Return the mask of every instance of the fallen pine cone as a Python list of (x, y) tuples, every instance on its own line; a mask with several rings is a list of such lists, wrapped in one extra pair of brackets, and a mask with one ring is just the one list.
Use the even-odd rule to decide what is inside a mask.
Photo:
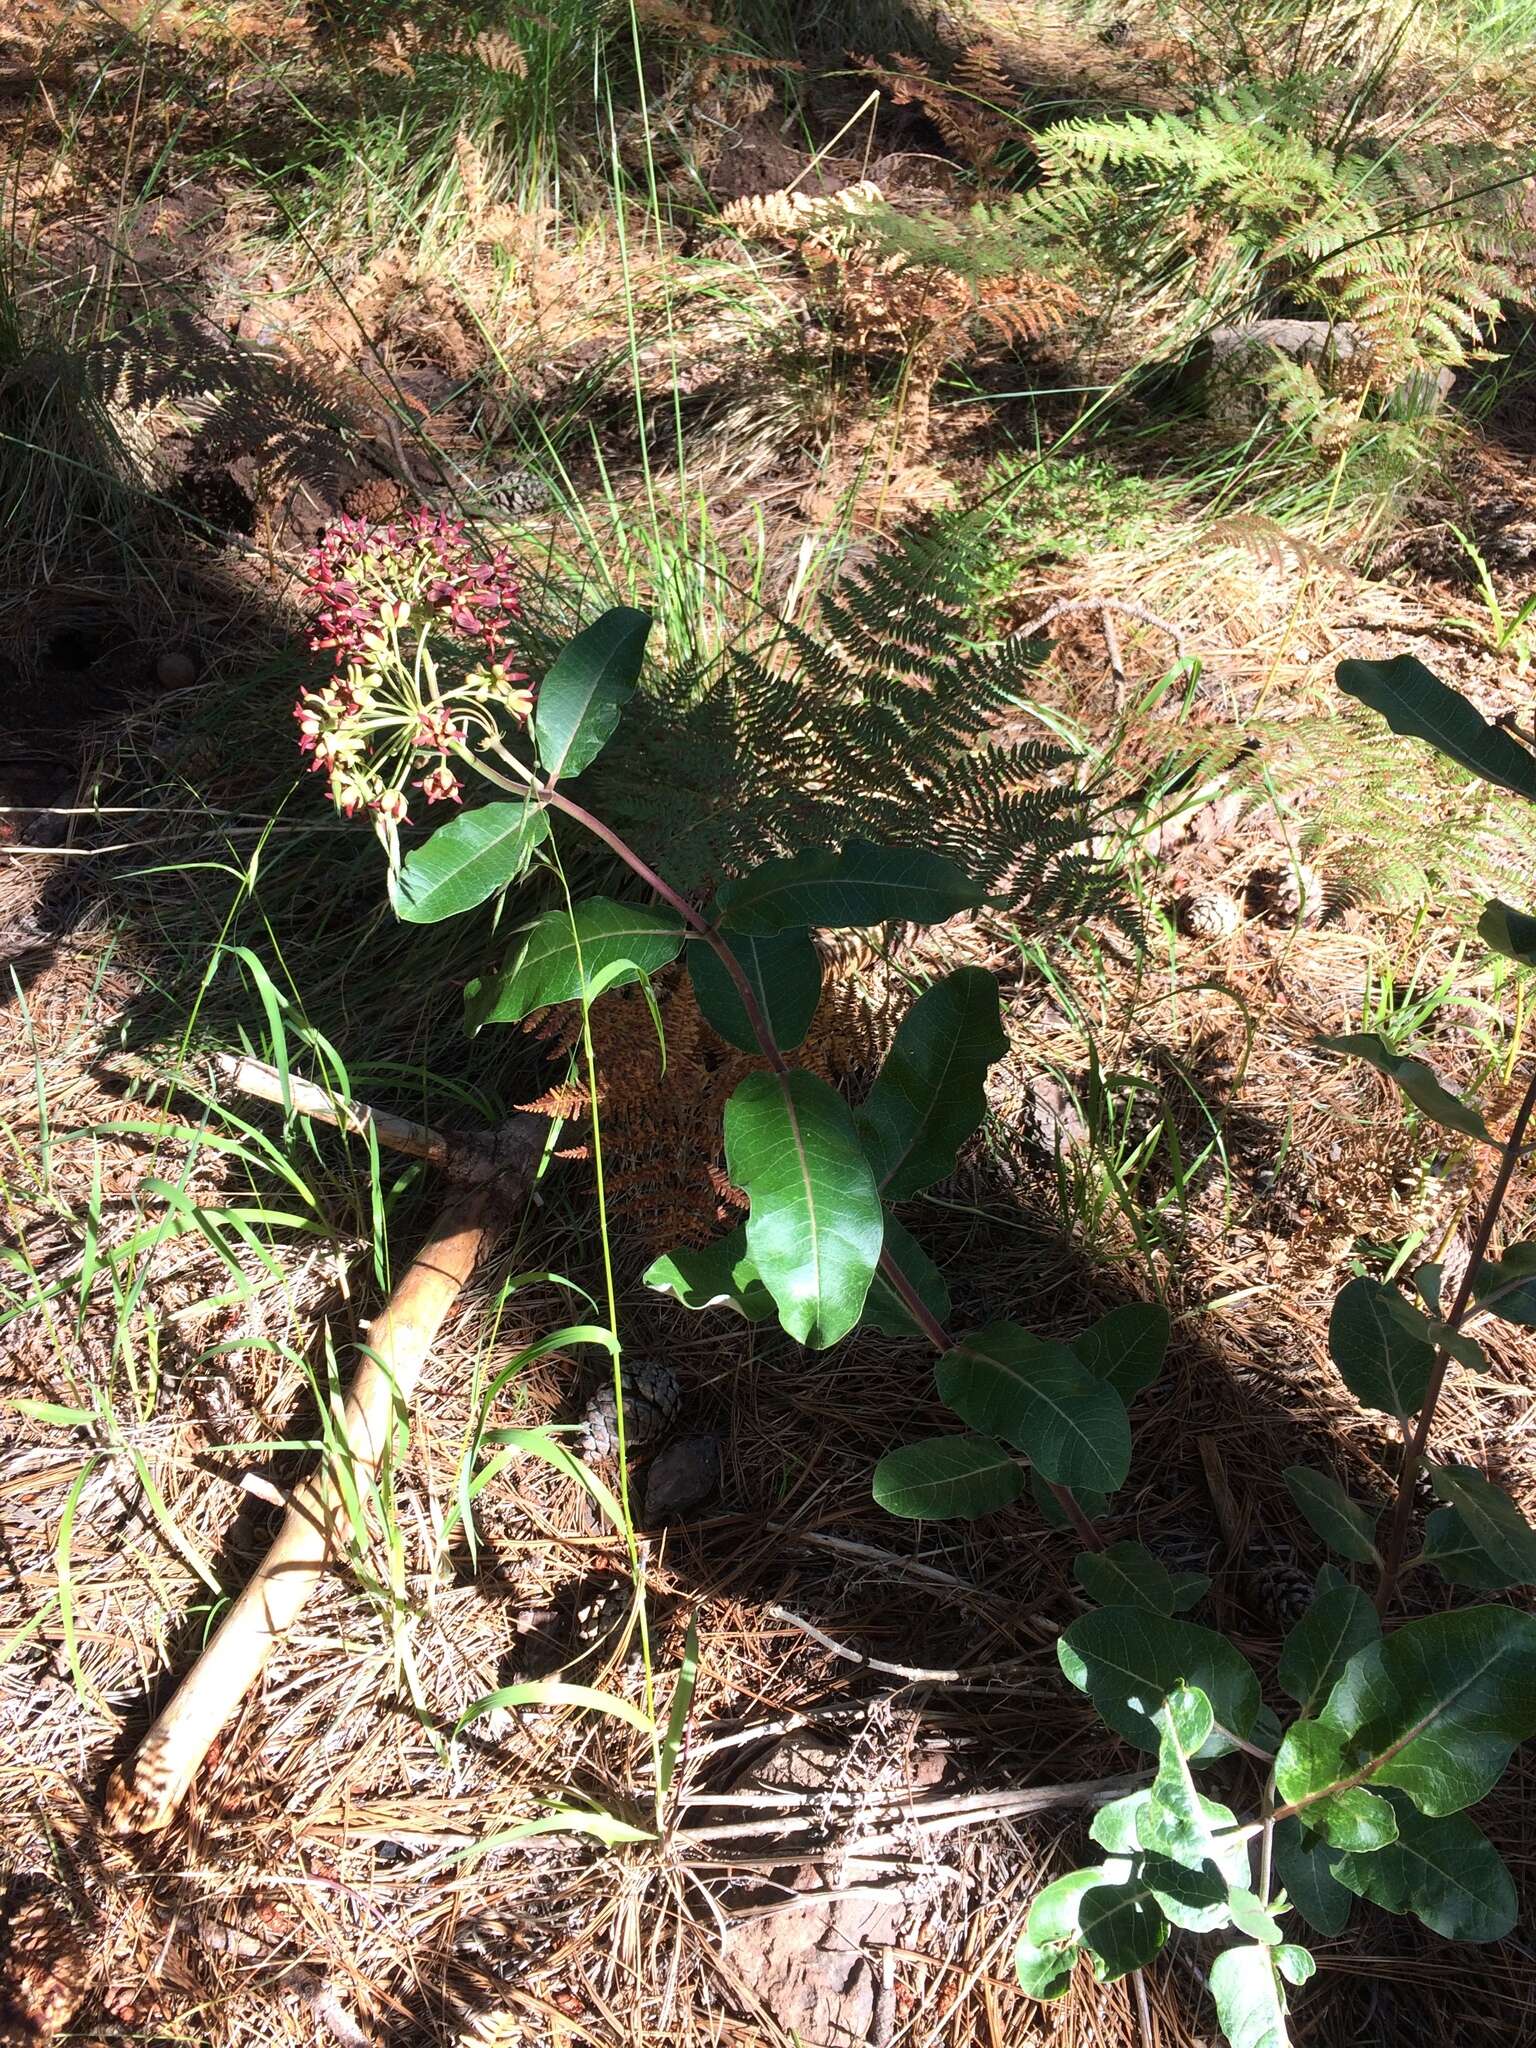
[(91, 1953), (56, 1887), (23, 1880), (12, 1886), (0, 1910), (5, 1953), (0, 1958), (0, 2043), (39, 2044), (50, 2042), (70, 2028), (82, 2003), (91, 1967)]
[(1304, 861), (1284, 866), (1257, 870), (1249, 881), (1249, 899), (1257, 913), (1275, 922), (1310, 925), (1320, 922), (1327, 906), (1323, 880), (1316, 870)]
[[(681, 1402), (681, 1391), (675, 1375), (666, 1365), (654, 1362), (638, 1361), (623, 1369), (624, 1405), (624, 1448), (629, 1455), (652, 1448), (666, 1436), (675, 1422)], [(610, 1376), (598, 1386), (588, 1403), (582, 1419), (581, 1453), (590, 1461), (614, 1460), (619, 1456), (619, 1432), (614, 1387)]]
[(1236, 899), (1223, 890), (1213, 887), (1189, 891), (1180, 898), (1177, 905), (1177, 920), (1180, 930), (1190, 937), (1208, 942), (1229, 938), (1238, 930), (1243, 915)]

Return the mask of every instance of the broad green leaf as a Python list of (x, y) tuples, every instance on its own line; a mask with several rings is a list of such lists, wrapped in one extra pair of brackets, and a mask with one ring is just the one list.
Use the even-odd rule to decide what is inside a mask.
[(1254, 1941), (1269, 1947), (1279, 1947), (1283, 1938), (1281, 1928), (1273, 1913), (1263, 1905), (1255, 1893), (1245, 1887), (1234, 1887), (1228, 1901), (1232, 1923), (1236, 1929)]
[(1120, 1884), (1103, 1884), (1083, 1894), (1079, 1908), (1079, 1938), (1092, 1959), (1096, 1976), (1103, 1983), (1113, 1982), (1150, 1962), (1165, 1944), (1169, 1930), (1167, 1920), (1145, 1884), (1134, 1878)]
[(1089, 1828), (1090, 1839), (1113, 1855), (1134, 1855), (1140, 1848), (1139, 1820), (1151, 1796), (1150, 1788), (1144, 1788), (1107, 1803), (1096, 1812)]
[(1121, 1605), (1141, 1608), (1151, 1613), (1167, 1616), (1174, 1612), (1175, 1584), (1165, 1566), (1142, 1545), (1128, 1540), (1110, 1545), (1102, 1551), (1081, 1553), (1074, 1559), (1074, 1574), (1089, 1596), (1101, 1606)]
[(529, 927), (510, 963), (483, 982), (471, 981), (464, 995), (472, 1031), (490, 1023), (519, 1022), (537, 1008), (578, 999), (592, 1000), (603, 991), (640, 980), (673, 960), (683, 941), (683, 924), (675, 914), (595, 897), (576, 904), (573, 910), (548, 911)]
[[(941, 1325), (947, 1322), (951, 1309), (950, 1292), (943, 1276), (924, 1249), (895, 1217), (887, 1213), (885, 1221), (884, 1250), (915, 1290), (929, 1311)], [(923, 1334), (909, 1310), (891, 1286), (884, 1273), (877, 1269), (864, 1305), (860, 1323), (895, 1339)]]
[(1428, 1325), (1428, 1335), (1435, 1346), (1446, 1351), (1471, 1371), (1480, 1372), (1486, 1369), (1486, 1357), (1478, 1343), (1460, 1331), (1443, 1322), (1433, 1322)]
[(1129, 1421), (1121, 1398), (1109, 1383), (1092, 1378), (1067, 1346), (1033, 1336), (1013, 1324), (999, 1321), (963, 1338), (937, 1362), (936, 1377), (940, 1397), (973, 1428), (1000, 1435), (1023, 1451), (1048, 1482), (1111, 1493), (1123, 1483), (1129, 1468), (1131, 1445)]
[[(808, 931), (799, 930), (760, 936), (732, 935), (725, 940), (749, 983), (775, 1045), (782, 1051), (798, 1046), (808, 1032), (819, 1002), (822, 984), (822, 962)], [(759, 1044), (738, 988), (709, 943), (695, 938), (688, 945), (688, 962), (695, 995), (701, 1014), (720, 1037), (741, 1050), (758, 1052)]]
[(1493, 951), (1527, 965), (1536, 965), (1536, 917), (1496, 899), (1487, 904), (1477, 926), (1477, 934)]
[(754, 1324), (774, 1316), (775, 1303), (758, 1274), (747, 1249), (745, 1224), (700, 1249), (683, 1248), (654, 1260), (644, 1275), (644, 1284), (660, 1292), (672, 1294), (682, 1306), (695, 1311), (717, 1305), (728, 1306)]
[(1425, 741), (1482, 780), (1536, 799), (1536, 758), (1505, 731), (1486, 720), (1471, 703), (1411, 655), (1401, 655), (1386, 661), (1353, 659), (1340, 662), (1335, 674), (1340, 688), (1382, 715), (1394, 732)]
[(548, 833), (547, 811), (526, 803), (491, 803), (454, 817), (404, 858), (396, 891), (396, 912), (403, 922), (434, 923), (471, 910), (523, 875), (532, 852)]
[(1423, 1401), (1435, 1359), (1435, 1348), (1422, 1333), (1430, 1326), (1394, 1289), (1367, 1277), (1351, 1278), (1335, 1299), (1330, 1318), (1328, 1341), (1331, 1359), (1347, 1387), (1363, 1405), (1403, 1419), (1416, 1415)]
[(1332, 1871), (1338, 1854), (1314, 1836), (1304, 1835), (1298, 1820), (1292, 1817), (1275, 1825), (1273, 1851), (1275, 1871), (1296, 1908), (1309, 1927), (1321, 1935), (1333, 1937), (1342, 1931), (1349, 1919), (1354, 1895), (1339, 1884)]
[[(1189, 1933), (1210, 1933), (1230, 1925), (1230, 1879), (1209, 1860), (1196, 1869), (1151, 1853), (1144, 1855), (1139, 1866), (1140, 1877), (1170, 1924)], [(1224, 1815), (1223, 1825), (1233, 1825), (1230, 1811), (1206, 1800), (1203, 1804), (1212, 1820)], [(1247, 1878), (1247, 1857), (1244, 1849), (1239, 1881)]]
[(1210, 1589), (1211, 1579), (1206, 1573), (1193, 1572), (1172, 1575), (1172, 1588), (1173, 1612), (1178, 1615), (1196, 1606)]
[(1480, 1261), (1474, 1276), (1474, 1299), (1490, 1313), (1517, 1326), (1536, 1326), (1536, 1242), (1525, 1241), (1508, 1246), (1499, 1262)]
[(1424, 1813), (1437, 1816), (1457, 1811), (1484, 1797), (1497, 1782), (1515, 1746), (1536, 1730), (1536, 1618), (1507, 1607), (1481, 1606), (1409, 1623), (1353, 1656), (1329, 1698), (1321, 1720), (1339, 1734), (1357, 1768), (1374, 1760), (1372, 1783), (1402, 1789)]
[(1018, 1939), (1014, 1954), (1015, 1971), (1021, 1989), (1029, 1996), (1041, 2001), (1049, 2001), (1062, 1997), (1069, 1988), (1078, 1952), (1076, 1947), (1039, 1948), (1025, 1934)]
[(1481, 1591), (1503, 1591), (1518, 1583), (1518, 1576), (1511, 1576), (1494, 1565), (1475, 1536), (1455, 1508), (1444, 1507), (1433, 1511), (1426, 1518), (1422, 1561), (1434, 1566), (1450, 1584)]
[[(1029, 1472), (1029, 1488), (1032, 1500), (1050, 1528), (1075, 1533), (1073, 1525), (1041, 1473), (1032, 1466)], [(1109, 1497), (1089, 1489), (1074, 1488), (1073, 1493), (1078, 1507), (1091, 1523), (1100, 1519), (1109, 1507)]]
[(1160, 1303), (1136, 1302), (1117, 1307), (1072, 1340), (1071, 1347), (1092, 1376), (1110, 1382), (1127, 1405), (1155, 1381), (1163, 1365), (1170, 1334), (1169, 1316)]
[(1023, 1494), (1023, 1476), (1016, 1462), (1002, 1446), (985, 1437), (967, 1434), (926, 1440), (906, 1445), (883, 1455), (876, 1468), (872, 1490), (877, 1504), (892, 1514), (909, 1519), (971, 1519), (1009, 1505)]
[(1327, 1788), (1352, 1776), (1355, 1767), (1346, 1756), (1338, 1730), (1322, 1721), (1304, 1720), (1291, 1724), (1275, 1761), (1276, 1789), (1283, 1804), (1310, 1801), (1302, 1816), (1304, 1825), (1337, 1850), (1372, 1851), (1393, 1839), (1397, 1829), (1392, 1807), (1385, 1798), (1358, 1785), (1324, 1797)]
[(770, 933), (793, 929), (863, 927), (897, 919), (924, 924), (943, 922), (963, 910), (978, 908), (986, 901), (984, 889), (947, 858), (920, 848), (884, 848), (856, 838), (837, 851), (826, 847), (763, 863), (747, 875), (722, 887), (718, 899), (722, 927), (733, 932)]
[(1304, 1947), (1293, 1943), (1283, 1943), (1274, 1952), (1275, 1963), (1288, 1982), (1295, 1986), (1303, 1985), (1311, 1979), (1316, 1971), (1316, 1961), (1311, 1952)]
[(1323, 1705), (1351, 1655), (1380, 1637), (1380, 1622), (1372, 1602), (1361, 1589), (1345, 1583), (1320, 1591), (1286, 1638), (1277, 1667), (1277, 1681), (1305, 1716), (1315, 1713)]
[(926, 991), (904, 1018), (875, 1082), (856, 1117), (857, 1128), (885, 1200), (899, 1202), (953, 1172), (959, 1146), (979, 1127), (986, 1110), (984, 1083), (988, 1068), (1008, 1050), (1000, 1021), (997, 982), (982, 968), (961, 968)]
[(884, 1220), (880, 1199), (845, 1103), (824, 1081), (799, 1071), (748, 1075), (725, 1105), (724, 1127), (727, 1170), (732, 1181), (748, 1194), (747, 1246), (754, 1267), (778, 1305), (783, 1327), (803, 1344), (822, 1350), (846, 1334), (858, 1323), (882, 1249)]
[(1411, 1913), (1434, 1932), (1447, 1939), (1486, 1942), (1508, 1935), (1517, 1920), (1517, 1898), (1511, 1877), (1491, 1843), (1464, 1813), (1432, 1818), (1417, 1813), (1406, 1799), (1395, 1802), (1400, 1829), (1396, 1840), (1376, 1853), (1342, 1855), (1334, 1866), (1338, 1883), (1390, 1912)]
[(532, 725), (537, 758), (549, 779), (576, 777), (595, 758), (617, 725), (623, 707), (633, 693), (641, 671), (651, 619), (646, 612), (618, 606), (606, 612), (567, 643), (537, 689)]
[(1137, 1824), (1143, 1847), (1184, 1866), (1198, 1869), (1214, 1857), (1215, 1848), (1188, 1762), (1210, 1743), (1215, 1720), (1210, 1703), (1197, 1687), (1175, 1687), (1150, 1717), (1159, 1734), (1159, 1764), (1150, 1799)]
[(1362, 1059), (1394, 1082), (1417, 1108), (1434, 1122), (1495, 1145), (1479, 1112), (1446, 1089), (1426, 1062), (1400, 1054), (1391, 1043), (1378, 1034), (1347, 1034), (1319, 1038), (1316, 1042), (1319, 1048)]
[(1091, 1891), (1106, 1885), (1121, 1886), (1131, 1877), (1132, 1865), (1128, 1860), (1112, 1858), (1102, 1865), (1072, 1871), (1048, 1885), (1032, 1901), (1026, 1921), (1026, 1934), (1032, 1942), (1042, 1947), (1049, 1947), (1065, 1941), (1076, 1942), (1080, 1939), (1080, 1920), (1082, 1901)]
[(1207, 1696), (1215, 1717), (1215, 1729), (1201, 1753), (1203, 1759), (1227, 1753), (1233, 1746), (1230, 1736), (1248, 1737), (1259, 1705), (1258, 1681), (1244, 1657), (1218, 1633), (1186, 1621), (1153, 1616), (1131, 1608), (1106, 1608), (1080, 1617), (1058, 1638), (1058, 1659), (1069, 1682), (1089, 1696), (1100, 1715), (1113, 1729), (1144, 1750), (1157, 1751), (1160, 1737), (1150, 1718), (1167, 1694), (1180, 1685), (1194, 1685)]
[(1329, 1474), (1300, 1464), (1286, 1468), (1281, 1475), (1296, 1505), (1319, 1538), (1340, 1555), (1360, 1563), (1380, 1562), (1374, 1543), (1375, 1523)]
[(1227, 1948), (1214, 1959), (1209, 1982), (1223, 2033), (1231, 2048), (1291, 2048), (1286, 2024), (1287, 2006), (1276, 1960), (1277, 1950), (1258, 1944)]
[(1509, 1495), (1468, 1464), (1452, 1463), (1430, 1469), (1434, 1491), (1458, 1513), (1461, 1527), (1469, 1533), (1498, 1573), (1509, 1574), (1506, 1584), (1536, 1584), (1536, 1534)]

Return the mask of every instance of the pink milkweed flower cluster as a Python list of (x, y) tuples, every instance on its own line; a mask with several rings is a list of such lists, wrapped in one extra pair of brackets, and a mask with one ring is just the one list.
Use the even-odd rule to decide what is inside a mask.
[(317, 602), (310, 645), (333, 654), (333, 675), (323, 687), (302, 690), (293, 711), (311, 767), (327, 776), (332, 801), (347, 815), (369, 813), (394, 865), (398, 858), (398, 827), (409, 820), (406, 786), (420, 790), (427, 803), (460, 802), (463, 788), (451, 761), (467, 759), (474, 741), (494, 741), (508, 722), (526, 726), (533, 703), (527, 675), (509, 660), (510, 639), (522, 611), (510, 561), (503, 548), (481, 554), (460, 522), (422, 508), (401, 523), (381, 525), (344, 517), (327, 529), (307, 562), (306, 591)]

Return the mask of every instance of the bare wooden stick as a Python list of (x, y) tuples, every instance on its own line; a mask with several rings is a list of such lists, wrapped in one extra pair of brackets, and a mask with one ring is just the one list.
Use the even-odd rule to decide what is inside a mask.
[(153, 1832), (168, 1825), (209, 1749), (236, 1710), (352, 1531), (346, 1498), (367, 1501), (402, 1408), (407, 1404), (447, 1314), (497, 1230), (506, 1199), (530, 1184), (547, 1123), (530, 1115), (512, 1129), (522, 1144), (521, 1172), (510, 1162), (502, 1185), (463, 1191), (450, 1202), (369, 1332), (369, 1354), (359, 1368), (345, 1404), (338, 1443), (294, 1493), (275, 1541), (209, 1644), (129, 1760), (111, 1777), (106, 1798), (106, 1818), (117, 1833)]
[(1135, 601), (1096, 597), (1081, 599), (1060, 599), (1051, 604), (1043, 613), (1016, 629), (1013, 638), (1030, 638), (1063, 615), (1097, 613), (1112, 668), (1118, 673), (1120, 666), (1120, 650), (1111, 615), (1116, 613), (1161, 631), (1173, 641), (1177, 660), (1185, 659), (1185, 638), (1179, 627)]
[(494, 1145), (489, 1136), (468, 1132), (446, 1132), (361, 1103), (336, 1097), (315, 1084), (292, 1075), (285, 1077), (274, 1066), (251, 1057), (216, 1052), (210, 1061), (215, 1078), (227, 1087), (359, 1135), (371, 1130), (383, 1147), (428, 1161), (463, 1178), (483, 1178), (496, 1169)]

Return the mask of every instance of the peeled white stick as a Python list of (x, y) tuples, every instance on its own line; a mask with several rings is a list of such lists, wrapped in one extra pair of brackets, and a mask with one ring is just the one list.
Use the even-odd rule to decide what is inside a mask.
[(407, 1405), (444, 1319), (498, 1229), (506, 1198), (529, 1187), (547, 1125), (541, 1117), (521, 1119), (516, 1136), (527, 1139), (521, 1171), (510, 1161), (505, 1185), (456, 1195), (369, 1330), (369, 1348), (346, 1399), (340, 1440), (292, 1496), (278, 1535), (257, 1571), (226, 1614), (213, 1638), (128, 1761), (111, 1775), (105, 1802), (107, 1821), (117, 1833), (149, 1833), (167, 1827), (211, 1746), (232, 1717), (348, 1537), (350, 1522), (337, 1472), (344, 1459), (353, 1498), (367, 1501), (398, 1417)]

